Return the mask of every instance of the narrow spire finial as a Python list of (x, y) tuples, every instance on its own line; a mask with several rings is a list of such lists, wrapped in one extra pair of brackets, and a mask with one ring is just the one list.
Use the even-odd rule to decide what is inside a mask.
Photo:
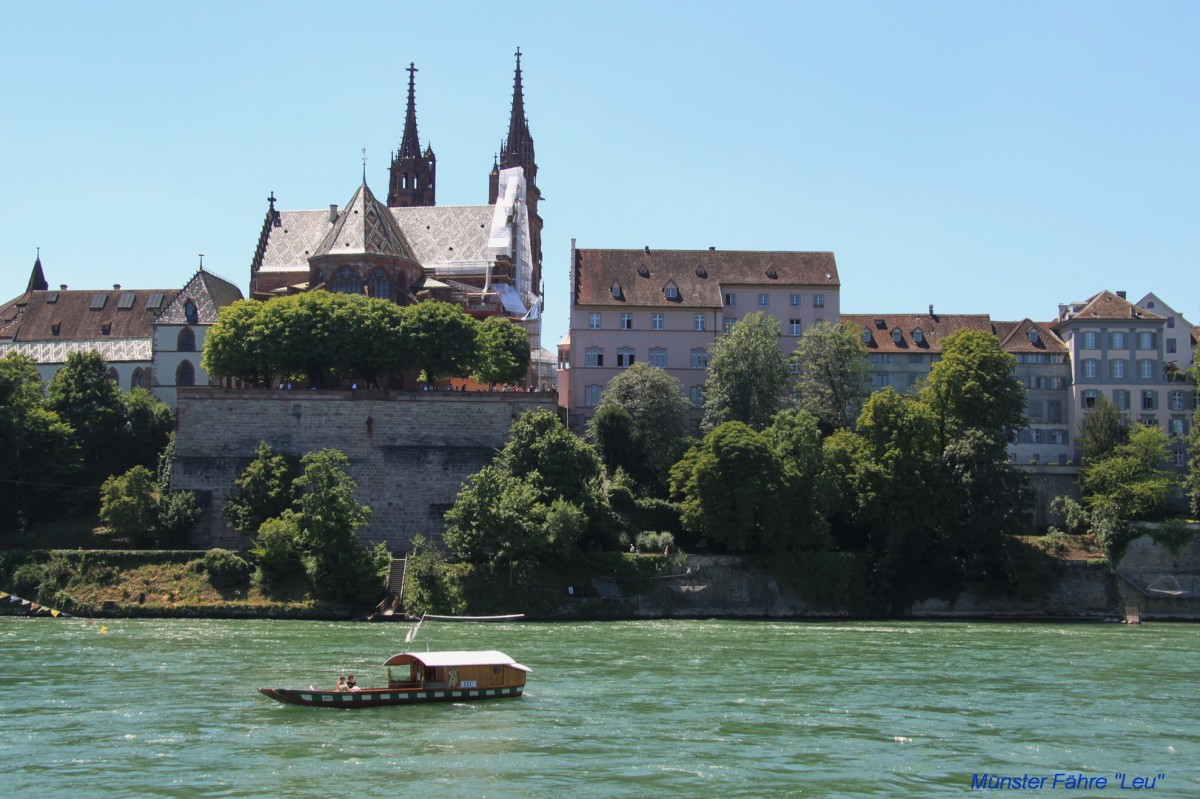
[(364, 186), (366, 183), (366, 177), (367, 155), (367, 151), (365, 147), (363, 147), (361, 153), (362, 151), (362, 163), (363, 167), (362, 172), (362, 182)]
[(199, 271), (203, 272), (203, 261), (204, 253), (199, 253)]

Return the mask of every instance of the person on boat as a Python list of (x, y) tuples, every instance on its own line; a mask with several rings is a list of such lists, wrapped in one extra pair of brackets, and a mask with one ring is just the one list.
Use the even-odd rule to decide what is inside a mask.
[(346, 690), (353, 691), (359, 691), (361, 690), (357, 684), (353, 675), (349, 675), (346, 680)]
[(334, 690), (337, 691), (345, 691), (349, 690), (348, 687), (347, 682), (345, 677), (339, 677), (338, 682)]

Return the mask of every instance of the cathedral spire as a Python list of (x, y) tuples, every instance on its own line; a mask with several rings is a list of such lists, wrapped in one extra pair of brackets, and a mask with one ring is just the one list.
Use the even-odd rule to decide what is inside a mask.
[(392, 207), (435, 206), (434, 178), (436, 169), (436, 158), (431, 147), (427, 147), (423, 155), (420, 146), (417, 125), (415, 104), (415, 73), (419, 70), (410, 61), (407, 105), (403, 134), (398, 151), (394, 154), (391, 166), (387, 206)]
[[(521, 64), (521, 51), (519, 46), (515, 54), (516, 62), (512, 102), (507, 139), (502, 143), (498, 163), (499, 170), (522, 167), (526, 183), (526, 201), (530, 217), (530, 232), (534, 266), (534, 286), (539, 285), (542, 256), (541, 242), (542, 220), (538, 212), (538, 203), (542, 196), (537, 184), (537, 168), (534, 151), (534, 144), (525, 114)], [(496, 204), (499, 193), (499, 171), (494, 167), (489, 176), (489, 204)]]

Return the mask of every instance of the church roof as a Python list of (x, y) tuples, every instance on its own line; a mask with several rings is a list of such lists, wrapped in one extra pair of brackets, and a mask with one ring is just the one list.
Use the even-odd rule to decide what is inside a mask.
[[(575, 267), (575, 305), (609, 305), (687, 307), (719, 307), (723, 305), (721, 287), (730, 285), (781, 286), (816, 286), (834, 288), (840, 285), (833, 252), (682, 250), (646, 250), (577, 249)], [(678, 294), (677, 299), (668, 299), (664, 291), (668, 283), (674, 284)], [(620, 284), (621, 296), (613, 296), (614, 284)]]
[(15, 303), (10, 302), (0, 309), (4, 337), (15, 342), (115, 341), (121, 339), (150, 339), (153, 335), (153, 324), (157, 315), (179, 292), (174, 289), (148, 290), (132, 290), (115, 289), (108, 291), (64, 290), (35, 291), (25, 295), (24, 308), (16, 317), (9, 312)]
[[(489, 205), (473, 206), (431, 206), (387, 209), (409, 246), (412, 259), (426, 267), (436, 271), (439, 264), (486, 262), (489, 257), (487, 246), (493, 207)], [(260, 271), (308, 273), (308, 259), (317, 253), (324, 238), (330, 233), (331, 226), (329, 210), (301, 210), (297, 211), (279, 211), (279, 225), (268, 228), (268, 238), (259, 267)]]
[(216, 322), (219, 309), (236, 301), (244, 298), (240, 289), (228, 281), (200, 268), (158, 316), (157, 321), (166, 324), (188, 324), (184, 308), (186, 301), (190, 298), (197, 307), (197, 324), (212, 324)]
[(339, 255), (373, 255), (415, 260), (410, 247), (389, 209), (377, 200), (364, 181), (345, 208), (340, 211), (314, 252), (312, 256)]

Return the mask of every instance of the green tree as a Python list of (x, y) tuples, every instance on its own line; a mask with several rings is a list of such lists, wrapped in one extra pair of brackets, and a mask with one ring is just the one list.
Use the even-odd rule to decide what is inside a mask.
[(304, 471), (295, 483), (300, 495), (297, 511), (286, 510), (280, 518), (287, 522), (294, 522), (297, 531), (296, 540), (305, 553), (310, 580), (318, 595), (332, 599), (359, 602), (375, 601), (383, 590), (387, 556), (386, 549), (370, 551), (356, 532), (371, 518), (371, 508), (358, 504), (353, 495), (355, 484), (345, 470), (350, 460), (338, 450), (325, 449), (304, 455), (301, 461)]
[(258, 529), (253, 552), (258, 562), (254, 578), (257, 583), (270, 592), (278, 594), (284, 593), (299, 581), (306, 585), (308, 578), (304, 562), (304, 550), (299, 541), (300, 533), (296, 514), (289, 510), (279, 517), (266, 520)]
[(145, 389), (140, 387), (120, 394), (123, 420), (122, 435), (123, 441), (121, 445), (123, 456), (119, 468), (129, 468), (135, 465), (149, 466), (155, 464), (160, 454), (168, 444), (174, 425), (173, 413), (170, 407)]
[(689, 410), (689, 402), (678, 380), (661, 369), (639, 362), (618, 373), (604, 388), (596, 413), (589, 425), (590, 438), (601, 446), (607, 459), (620, 451), (622, 433), (617, 425), (610, 431), (601, 430), (608, 408), (619, 407), (627, 413), (629, 419), (628, 434), (631, 447), (627, 457), (616, 458), (615, 466), (623, 467), (642, 485), (658, 489), (664, 484), (668, 470), (682, 452), (682, 443), (687, 436), (686, 418)]
[(47, 406), (73, 429), (79, 442), (82, 457), (86, 466), (85, 477), (94, 486), (118, 471), (123, 459), (122, 434), (124, 427), (124, 408), (119, 387), (109, 376), (107, 364), (97, 351), (77, 351), (68, 355), (66, 362), (55, 374), (48, 387)]
[(1129, 442), (1116, 447), (1108, 457), (1086, 463), (1082, 471), (1082, 487), (1089, 508), (1094, 512), (1111, 514), (1122, 520), (1142, 520), (1163, 518), (1175, 481), (1173, 475), (1164, 469), (1169, 449), (1169, 439), (1166, 433), (1155, 425), (1137, 425), (1129, 437)]
[(497, 384), (514, 384), (526, 378), (531, 361), (529, 339), (525, 329), (504, 317), (490, 316), (479, 325), (472, 375), (478, 382), (490, 385)]
[(156, 536), (158, 505), (158, 492), (154, 474), (144, 466), (135, 466), (123, 475), (108, 477), (101, 487), (100, 519), (111, 534), (140, 543), (152, 543)]
[(935, 363), (920, 396), (936, 417), (940, 448), (944, 448), (950, 441), (973, 429), (986, 438), (997, 451), (1005, 450), (1009, 439), (1026, 424), (1024, 387), (1013, 373), (1016, 364), (1015, 357), (1001, 349), (998, 339), (989, 332), (961, 328), (942, 341), (942, 359)]
[(202, 509), (196, 504), (194, 491), (171, 491), (171, 480), (175, 451), (175, 436), (173, 432), (168, 435), (167, 443), (159, 457), (158, 466), (156, 531), (159, 544), (175, 544), (184, 542), (187, 533), (195, 524), (202, 514)]
[(732, 421), (720, 425), (686, 453), (670, 471), (670, 488), (673, 496), (681, 501), (683, 527), (690, 532), (704, 537), (732, 552), (783, 550), (790, 545), (787, 490), (783, 463), (765, 436), (742, 422)]
[(739, 421), (758, 429), (765, 427), (780, 408), (788, 381), (787, 359), (779, 349), (780, 328), (777, 320), (763, 312), (755, 312), (738, 321), (729, 332), (717, 338), (709, 348), (709, 371), (704, 393), (703, 430), (710, 431), (726, 421)]
[(202, 358), (202, 366), (209, 375), (236, 379), (250, 385), (272, 385), (278, 366), (268, 358), (260, 318), (266, 304), (256, 300), (239, 300), (219, 309), (217, 322), (206, 333)]
[(1189, 501), (1191, 514), (1193, 519), (1200, 518), (1200, 409), (1199, 407), (1192, 418), (1192, 428), (1188, 435), (1188, 469), (1184, 484)]
[(446, 523), (444, 538), (447, 546), (456, 557), (469, 562), (513, 566), (524, 560), (536, 560), (548, 549), (550, 541), (544, 529), (545, 507), (536, 488), (529, 483), (496, 466), (487, 466), (471, 477), (470, 484), (461, 491), (453, 506), (445, 515)]
[(818, 322), (802, 334), (791, 357), (791, 362), (796, 376), (793, 386), (796, 406), (805, 410), (815, 416), (825, 434), (851, 426), (857, 417), (868, 392), (869, 366), (866, 349), (858, 335), (846, 325)]
[(43, 385), (35, 363), (26, 356), (12, 353), (0, 359), (0, 531), (24, 531), (33, 520), (55, 517), (63, 507), (61, 499), (63, 484), (74, 481), (73, 475), (82, 468), (73, 429), (43, 403)]
[(598, 482), (601, 474), (600, 462), (595, 450), (569, 431), (554, 413), (540, 409), (524, 413), (510, 428), (509, 440), (496, 459), (495, 464), (511, 475), (528, 482), (538, 490), (540, 499), (548, 504), (554, 500), (561, 498), (586, 508), (595, 506), (599, 492)]
[(782, 462), (790, 535), (790, 549), (811, 549), (825, 546), (828, 542), (829, 525), (826, 516), (830, 489), (826, 484), (823, 444), (818, 419), (805, 410), (784, 409), (777, 414), (763, 434)]
[(298, 496), (295, 487), (295, 480), (299, 475), (298, 460), (273, 452), (267, 441), (260, 441), (254, 458), (234, 481), (235, 492), (225, 505), (225, 512), (234, 530), (256, 532), (267, 519), (275, 518), (294, 505)]
[(1110, 456), (1116, 448), (1127, 440), (1128, 419), (1105, 395), (1101, 394), (1096, 397), (1092, 408), (1088, 410), (1080, 424), (1080, 444), (1082, 459), (1085, 464), (1101, 460)]
[(609, 474), (614, 476), (619, 468), (627, 474), (631, 468), (639, 468), (639, 449), (634, 442), (633, 418), (626, 409), (616, 404), (601, 404), (588, 423), (588, 436), (597, 448)]
[(403, 345), (413, 353), (416, 367), (424, 373), (426, 382), (431, 383), (448, 376), (468, 375), (475, 360), (478, 324), (456, 305), (435, 301), (428, 301), (406, 308), (401, 329)]

